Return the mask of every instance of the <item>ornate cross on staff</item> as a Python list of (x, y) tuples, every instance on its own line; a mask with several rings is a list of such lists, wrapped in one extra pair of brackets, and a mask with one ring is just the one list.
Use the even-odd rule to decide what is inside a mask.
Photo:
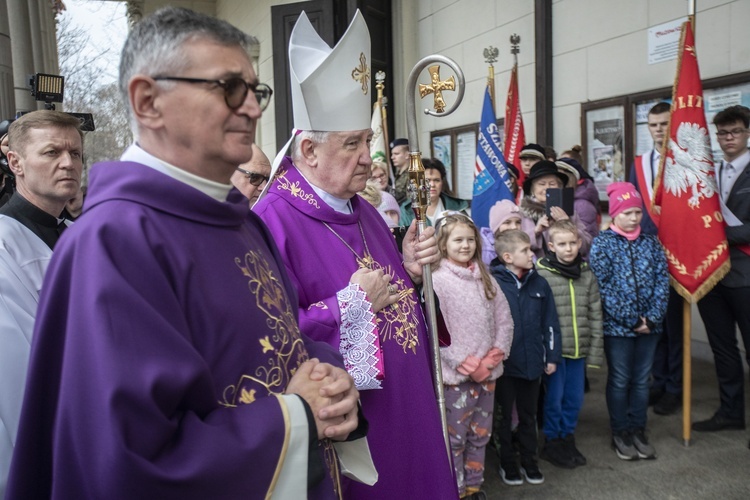
[[(408, 78), (406, 91), (407, 125), (410, 152), (408, 174), (409, 172), (409, 191), (417, 224), (417, 229), (419, 236), (425, 231), (427, 223), (426, 211), (429, 205), (429, 186), (426, 182), (419, 147), (415, 92), (419, 75), (428, 65), (432, 80), (432, 85), (419, 84), (419, 91), (422, 98), (430, 93), (434, 93), (435, 112), (425, 108), (424, 113), (433, 116), (444, 116), (453, 112), (463, 99), (465, 88), (465, 80), (462, 70), (453, 60), (441, 55), (433, 55), (424, 58), (415, 65)], [(425, 315), (428, 322), (432, 352), (433, 380), (440, 412), (447, 455), (452, 457), (447, 428), (446, 410), (437, 329), (435, 302), (430, 265), (424, 265), (422, 278), (425, 307)], [(456, 90), (457, 94), (454, 104), (443, 114), (437, 115), (445, 111), (445, 103), (442, 98), (441, 90)], [(453, 70), (458, 81), (457, 86), (453, 76), (448, 80), (441, 83), (439, 75), (439, 64), (444, 64)]]
[(442, 91), (447, 90), (455, 90), (455, 80), (453, 75), (448, 80), (442, 81), (440, 79), (440, 65), (434, 65), (427, 68), (430, 74), (432, 83), (428, 85), (423, 84), (419, 84), (420, 97), (423, 98), (430, 93), (434, 94), (434, 107), (437, 113), (443, 113), (445, 109), (446, 105), (442, 95)]

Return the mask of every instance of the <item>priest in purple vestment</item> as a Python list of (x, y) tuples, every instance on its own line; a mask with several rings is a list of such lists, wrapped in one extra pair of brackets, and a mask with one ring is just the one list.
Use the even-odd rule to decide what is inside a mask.
[(257, 81), (247, 50), (254, 40), (227, 23), (183, 9), (166, 8), (137, 23), (124, 47), (119, 77), (137, 142), (118, 161), (99, 164), (92, 169), (85, 212), (57, 244), (43, 287), (33, 341), (27, 387), (6, 499), (170, 499), (341, 498), (340, 473), (357, 474), (336, 453), (364, 442), (365, 421), (358, 416), (358, 392), (334, 348), (299, 334), (296, 292), (265, 225), (243, 204), (225, 202), (235, 167), (250, 159), (256, 123), (272, 93)]
[(449, 457), (446, 452), (432, 378), (427, 332), (416, 285), (421, 282), (422, 265), (434, 262), (439, 257), (432, 227), (418, 239), (414, 224), (405, 237), (402, 256), (393, 237), (378, 211), (355, 193), (364, 188), (371, 166), (369, 145), (373, 132), (370, 128), (370, 36), (361, 13), (357, 13), (345, 34), (333, 50), (321, 40), (303, 12), (292, 33), (289, 53), (295, 129), (291, 157), (284, 158), (271, 185), (253, 210), (265, 221), (273, 235), (298, 294), (301, 331), (316, 340), (323, 340), (341, 351), (346, 366), (360, 390), (361, 403), (370, 423), (368, 438), (379, 480), (373, 487), (351, 482), (344, 485), (345, 496), (354, 499), (424, 498), (435, 499), (456, 499), (458, 494)]

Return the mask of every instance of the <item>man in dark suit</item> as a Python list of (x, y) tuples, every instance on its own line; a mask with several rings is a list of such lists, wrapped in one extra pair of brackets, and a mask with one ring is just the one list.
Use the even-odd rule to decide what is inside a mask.
[(718, 142), (725, 156), (717, 170), (717, 181), (723, 215), (727, 223), (726, 234), (729, 245), (731, 266), (729, 274), (697, 304), (706, 328), (708, 339), (713, 352), (720, 393), (720, 408), (710, 419), (693, 423), (693, 430), (706, 432), (727, 429), (745, 429), (744, 375), (743, 366), (735, 333), (738, 326), (746, 351), (746, 358), (750, 364), (750, 282), (750, 166), (750, 152), (748, 146), (750, 119), (750, 109), (737, 105), (725, 109), (716, 115), (713, 122), (716, 126)]

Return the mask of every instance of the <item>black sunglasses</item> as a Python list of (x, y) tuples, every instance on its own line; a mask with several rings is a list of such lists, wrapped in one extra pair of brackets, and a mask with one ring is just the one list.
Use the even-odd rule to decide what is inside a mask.
[(260, 107), (261, 111), (265, 110), (270, 102), (273, 91), (267, 84), (259, 83), (249, 83), (238, 77), (230, 78), (226, 80), (215, 80), (183, 77), (161, 76), (153, 77), (154, 80), (164, 80), (198, 84), (199, 83), (205, 83), (217, 85), (223, 89), (226, 104), (232, 110), (238, 109), (246, 100), (249, 90), (252, 90)]
[(257, 187), (269, 180), (269, 177), (259, 173), (249, 171), (238, 167), (236, 170), (244, 174), (250, 184)]

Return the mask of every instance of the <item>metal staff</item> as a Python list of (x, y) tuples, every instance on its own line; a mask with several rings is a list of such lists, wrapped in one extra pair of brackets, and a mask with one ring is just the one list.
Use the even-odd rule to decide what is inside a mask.
[[(408, 188), (417, 222), (418, 237), (425, 231), (427, 218), (426, 213), (430, 203), (429, 196), (429, 186), (425, 181), (424, 169), (418, 144), (415, 91), (417, 90), (417, 80), (420, 73), (429, 66), (432, 81), (430, 85), (419, 84), (418, 88), (421, 98), (433, 93), (435, 112), (425, 108), (424, 113), (434, 116), (444, 116), (454, 111), (463, 99), (465, 87), (465, 81), (462, 69), (452, 60), (442, 55), (432, 55), (424, 58), (417, 63), (409, 75), (406, 91), (407, 105), (407, 127), (410, 152), (409, 175), (409, 184)], [(447, 425), (446, 408), (444, 392), (433, 287), (430, 265), (424, 265), (423, 270), (423, 292), (425, 300), (425, 314), (427, 318), (430, 342), (432, 350), (433, 374), (436, 396), (440, 412), (446, 451), (450, 459), (451, 454)], [(447, 110), (441, 92), (446, 90), (457, 90), (457, 96), (453, 105)], [(458, 82), (452, 77), (444, 81), (440, 80), (439, 63), (445, 64), (453, 70)]]

